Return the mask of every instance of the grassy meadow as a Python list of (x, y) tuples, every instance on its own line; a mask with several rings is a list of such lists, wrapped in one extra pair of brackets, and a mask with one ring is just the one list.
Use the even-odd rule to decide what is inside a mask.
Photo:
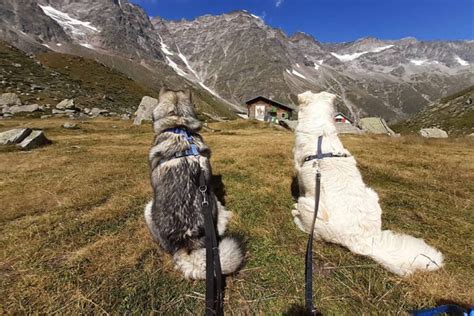
[[(147, 154), (153, 135), (150, 125), (132, 126), (130, 121), (99, 119), (79, 123), (81, 130), (67, 130), (60, 127), (65, 119), (30, 120), (14, 119), (0, 121), (0, 131), (19, 126), (42, 128), (54, 144), (27, 152), (17, 151), (10, 146), (0, 150), (0, 314), (201, 314), (204, 309), (204, 281), (187, 281), (175, 270), (170, 256), (163, 253), (150, 237), (143, 219), (143, 205), (152, 197), (148, 174)], [(474, 140), (466, 138), (431, 140), (415, 137), (355, 136), (343, 135), (343, 142), (356, 158), (365, 181), (379, 193), (383, 209), (383, 227), (421, 237), (445, 254), (445, 267), (436, 272), (416, 275), (403, 279), (387, 272), (369, 259), (355, 255), (340, 246), (317, 241), (314, 246), (315, 274), (314, 278), (315, 304), (324, 315), (404, 314), (406, 310), (450, 302), (467, 305), (474, 302), (473, 277), (473, 244)], [(226, 279), (225, 310), (228, 315), (297, 314), (303, 302), (304, 278), (304, 255), (307, 236), (295, 227), (290, 212), (294, 199), (292, 195), (292, 155), (293, 133), (252, 122), (234, 121), (210, 124), (217, 132), (202, 132), (213, 151), (212, 163), (217, 192), (234, 215), (229, 231), (245, 237), (247, 247), (246, 263), (240, 273)]]

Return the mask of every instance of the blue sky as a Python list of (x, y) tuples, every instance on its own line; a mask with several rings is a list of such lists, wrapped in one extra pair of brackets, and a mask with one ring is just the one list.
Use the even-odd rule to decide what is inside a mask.
[(206, 14), (221, 14), (240, 9), (244, 9), (263, 18), (267, 24), (282, 29), (290, 35), (297, 31), (302, 31), (312, 35), (318, 40), (325, 42), (334, 42), (351, 41), (362, 37), (371, 36), (383, 39), (397, 39), (412, 36), (421, 40), (450, 39), (474, 39), (474, 0), (129, 0), (144, 8), (150, 16), (159, 16), (165, 19), (178, 20), (184, 18), (188, 20)]

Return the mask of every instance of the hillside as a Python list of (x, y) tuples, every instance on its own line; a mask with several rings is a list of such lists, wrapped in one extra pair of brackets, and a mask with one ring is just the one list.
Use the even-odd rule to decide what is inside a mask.
[[(15, 48), (4, 42), (0, 41), (0, 93), (7, 92), (15, 92), (19, 95), (23, 103), (30, 104), (36, 103), (42, 105), (49, 104), (53, 106), (63, 99), (75, 98), (75, 105), (81, 108), (92, 107), (104, 108), (119, 113), (134, 113), (142, 97), (146, 95), (157, 97), (160, 86), (151, 88), (151, 83), (145, 84), (136, 81), (96, 60), (77, 56), (49, 51), (35, 54), (27, 54)], [(218, 114), (216, 115), (233, 117), (233, 113), (215, 101), (206, 94), (195, 90), (195, 100), (198, 110)]]
[(396, 131), (404, 133), (416, 133), (422, 128), (437, 127), (447, 131), (449, 135), (468, 135), (474, 132), (474, 86), (444, 98), (428, 106), (420, 112), (405, 121), (393, 126)]
[(25, 51), (34, 52), (50, 50), (94, 59), (121, 72), (152, 89), (165, 84), (176, 89), (186, 85), (192, 87), (208, 107), (207, 112), (244, 112), (243, 102), (260, 94), (285, 103), (295, 103), (297, 94), (307, 90), (316, 92), (327, 90), (338, 95), (338, 109), (356, 119), (365, 116), (381, 116), (390, 122), (405, 119), (434, 101), (473, 85), (472, 66), (474, 62), (474, 41), (422, 41), (412, 38), (385, 40), (368, 37), (345, 43), (323, 43), (305, 33), (288, 34), (267, 24), (264, 20), (245, 10), (235, 11), (219, 15), (205, 15), (192, 20), (168, 21), (158, 16), (150, 18), (143, 9), (127, 0), (21, 0), (0, 0), (0, 37)]
[[(0, 131), (19, 126), (43, 128), (54, 144), (33, 151), (0, 153), (0, 205), (1, 253), (0, 311), (4, 314), (201, 314), (204, 306), (204, 281), (186, 281), (173, 267), (172, 260), (154, 245), (144, 222), (143, 207), (151, 196), (147, 158), (153, 136), (150, 126), (133, 127), (127, 121), (99, 119), (82, 123), (79, 130), (62, 130), (63, 119), (31, 120), (0, 121)], [(423, 238), (445, 254), (445, 267), (436, 273), (418, 274), (404, 280), (389, 273), (369, 259), (355, 255), (341, 247), (318, 241), (314, 245), (314, 303), (324, 315), (387, 315), (404, 314), (408, 309), (432, 306), (450, 300), (466, 306), (474, 301), (472, 286), (472, 197), (474, 190), (474, 166), (472, 161), (474, 145), (471, 139), (427, 140), (416, 137), (366, 136), (343, 136), (342, 141), (356, 158), (365, 181), (379, 193), (383, 211), (383, 227)], [(225, 306), (228, 315), (273, 315), (298, 311), (303, 301), (304, 275), (304, 255), (307, 236), (294, 226), (290, 212), (293, 204), (292, 189), (293, 166), (292, 159), (293, 134), (256, 123), (240, 121), (210, 125), (222, 132), (204, 133), (204, 138), (213, 151), (212, 164), (217, 194), (234, 214), (229, 228), (232, 233), (243, 236), (247, 243), (246, 264), (238, 274), (226, 279)]]

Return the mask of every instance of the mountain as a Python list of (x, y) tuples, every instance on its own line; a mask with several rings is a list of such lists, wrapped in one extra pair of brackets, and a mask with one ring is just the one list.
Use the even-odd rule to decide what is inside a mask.
[(281, 30), (270, 27), (260, 18), (246, 11), (237, 11), (216, 16), (206, 15), (193, 20), (168, 21), (158, 17), (150, 19), (140, 7), (123, 0), (0, 0), (0, 36), (17, 47), (28, 52), (55, 51), (94, 59), (125, 74), (140, 83), (154, 89), (162, 85), (176, 88), (191, 87), (201, 102), (212, 112), (245, 112), (244, 101), (260, 94), (281, 102), (296, 103), (296, 95), (306, 90), (320, 91), (328, 90), (338, 94), (338, 109), (356, 118), (369, 115), (381, 116), (390, 121), (404, 119), (438, 99), (473, 85), (474, 41), (440, 41), (424, 42), (412, 38), (390, 41), (368, 38), (346, 43), (322, 43), (302, 32), (289, 36)]
[(438, 127), (448, 132), (449, 135), (468, 135), (474, 133), (474, 86), (452, 95), (443, 98), (431, 104), (410, 118), (393, 126), (398, 132), (417, 132), (422, 128)]
[(472, 65), (474, 61), (474, 43), (469, 41), (425, 42), (410, 38), (394, 41), (384, 41), (373, 38), (364, 38), (354, 42), (333, 44), (321, 43), (309, 35), (300, 32), (289, 37), (280, 30), (269, 27), (262, 19), (245, 11), (238, 11), (218, 16), (203, 16), (191, 21), (164, 21), (160, 18), (151, 20), (155, 24), (165, 25), (169, 35), (164, 37), (164, 41), (172, 43), (187, 59), (191, 68), (199, 80), (225, 98), (237, 103), (260, 94), (285, 102), (296, 102), (296, 94), (308, 89), (316, 91), (327, 90), (332, 91), (340, 97), (340, 108), (354, 117), (369, 115), (381, 116), (387, 119), (399, 119), (415, 113), (426, 105), (445, 95), (455, 92), (474, 84)]

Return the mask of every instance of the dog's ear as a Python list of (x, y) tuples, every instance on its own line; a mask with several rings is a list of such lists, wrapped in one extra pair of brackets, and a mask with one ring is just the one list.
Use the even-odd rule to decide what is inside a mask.
[(159, 93), (159, 96), (161, 96), (165, 93), (167, 92), (167, 88), (164, 86), (162, 86)]

